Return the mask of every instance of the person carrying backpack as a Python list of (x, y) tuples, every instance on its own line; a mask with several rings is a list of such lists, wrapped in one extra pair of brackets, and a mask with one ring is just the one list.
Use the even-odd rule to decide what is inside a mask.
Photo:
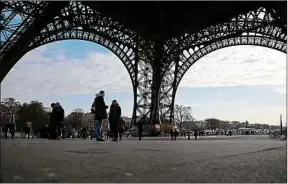
[(105, 92), (104, 91), (100, 91), (98, 95), (97, 93), (96, 96), (91, 107), (91, 112), (94, 113), (95, 117), (95, 133), (96, 141), (106, 141), (102, 138), (101, 133), (102, 120), (104, 119), (107, 119), (107, 114), (106, 109), (108, 109), (108, 105), (107, 107), (104, 101)]

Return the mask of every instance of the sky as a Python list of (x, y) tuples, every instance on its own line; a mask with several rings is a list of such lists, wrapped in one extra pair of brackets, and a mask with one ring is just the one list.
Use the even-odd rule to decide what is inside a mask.
[[(215, 51), (198, 60), (187, 72), (181, 82), (176, 97), (176, 104), (192, 106), (192, 115), (199, 120), (211, 117), (232, 121), (248, 121), (252, 123), (258, 123), (279, 124), (279, 115), (283, 114), (283, 122), (286, 122), (286, 54), (267, 48), (255, 46), (234, 46)], [(106, 91), (105, 102), (110, 105), (112, 99), (117, 99), (122, 107), (123, 115), (131, 117), (133, 105), (133, 94), (131, 80), (122, 62), (111, 52), (105, 48), (92, 42), (76, 40), (69, 40), (50, 43), (32, 50), (22, 57), (6, 76), (1, 85), (1, 98), (12, 97), (21, 102), (28, 102), (34, 100), (41, 101), (47, 107), (53, 102), (60, 102), (66, 111), (66, 115), (76, 108), (82, 108), (86, 112), (90, 111), (91, 104), (96, 93), (102, 90)]]

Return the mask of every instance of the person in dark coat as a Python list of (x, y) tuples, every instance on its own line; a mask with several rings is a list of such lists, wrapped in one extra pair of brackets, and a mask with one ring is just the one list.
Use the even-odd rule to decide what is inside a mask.
[(49, 128), (48, 124), (45, 124), (45, 126), (43, 130), (43, 137), (44, 139), (48, 139), (49, 137)]
[(28, 139), (30, 139), (31, 127), (31, 122), (27, 122), (25, 128), (25, 135), (26, 135)]
[(65, 112), (63, 108), (59, 102), (58, 102), (55, 104), (56, 108), (55, 106), (56, 111), (56, 115), (55, 119), (56, 121), (57, 135), (57, 139), (59, 139), (63, 138), (62, 135), (63, 135), (64, 123), (63, 123), (65, 115)]
[(138, 131), (139, 141), (143, 140), (142, 139), (143, 133), (143, 128), (144, 130), (143, 126), (146, 122), (147, 124), (147, 118), (146, 117), (142, 117), (140, 120), (140, 122), (139, 120), (137, 126), (138, 124)]
[(112, 140), (114, 141), (118, 141), (118, 131), (119, 123), (121, 115), (121, 108), (118, 103), (117, 100), (113, 100), (111, 105), (110, 107), (109, 116), (109, 120), (110, 130), (112, 134)]
[(10, 133), (12, 138), (16, 137), (15, 136), (15, 118), (14, 114), (10, 113), (9, 112), (5, 120), (6, 122), (4, 126), (4, 135), (6, 140), (8, 137), (8, 129)]
[(51, 104), (52, 112), (50, 113), (49, 124), (49, 138), (52, 139), (56, 139), (57, 137), (57, 118), (56, 120), (57, 116), (57, 111), (55, 103), (53, 103)]
[(81, 131), (80, 129), (82, 137), (84, 140), (88, 137), (87, 133), (87, 129), (85, 125), (82, 129), (81, 127)]
[(93, 136), (94, 132), (92, 128), (90, 130), (90, 140), (94, 139), (93, 138)]
[(123, 118), (121, 116), (120, 118), (118, 127), (119, 133), (119, 139), (121, 142), (125, 129), (125, 122)]
[(194, 132), (195, 140), (197, 140), (198, 132), (196, 129)]
[(169, 132), (170, 134), (171, 140), (175, 139), (174, 138), (174, 129), (172, 127)]
[(105, 93), (104, 91), (100, 91), (99, 94), (96, 95), (96, 98), (95, 98), (91, 108), (91, 112), (95, 114), (95, 133), (96, 141), (106, 141), (102, 138), (101, 134), (101, 130), (102, 122), (103, 119), (107, 119), (107, 114), (106, 109), (108, 109), (108, 106), (105, 105), (104, 99)]
[(232, 132), (233, 131), (229, 130), (229, 136), (232, 136)]

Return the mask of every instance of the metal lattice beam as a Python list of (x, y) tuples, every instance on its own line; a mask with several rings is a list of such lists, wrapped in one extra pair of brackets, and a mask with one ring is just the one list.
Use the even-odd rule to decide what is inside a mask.
[[(267, 47), (273, 49), (286, 53), (287, 53), (287, 36), (286, 32), (283, 32), (283, 29), (275, 26), (275, 20), (270, 13), (267, 13), (264, 8), (259, 8), (258, 10), (250, 12), (244, 15), (240, 15), (236, 18), (232, 18), (230, 22), (219, 25), (213, 26), (192, 35), (185, 35), (185, 39), (180, 43), (182, 43), (180, 47), (175, 47), (170, 41), (166, 48), (167, 52), (170, 52), (170, 62), (167, 62), (163, 69), (164, 77), (163, 82), (167, 88), (162, 88), (161, 93), (161, 116), (165, 119), (172, 121), (174, 114), (174, 105), (176, 93), (181, 80), (186, 72), (187, 72), (192, 65), (202, 57), (216, 50), (226, 47), (238, 45), (251, 45)], [(176, 42), (175, 45), (181, 42), (175, 38)]]
[[(99, 44), (103, 46), (112, 52), (122, 61), (128, 72), (133, 86), (134, 96), (133, 121), (136, 122), (137, 117), (148, 116), (150, 115), (151, 91), (151, 74), (152, 68), (148, 60), (149, 56), (150, 48), (138, 35), (138, 41), (135, 33), (125, 28), (120, 24), (100, 15), (97, 11), (93, 10), (79, 2), (70, 2), (67, 6), (63, 7), (59, 13), (54, 15), (51, 19), (40, 31), (29, 44), (29, 47), (21, 54), (23, 55), (33, 49), (46, 44), (62, 40), (74, 39), (90, 41)], [(136, 50), (136, 42), (138, 42), (138, 46)], [(137, 50), (137, 59), (136, 56), (136, 52)]]

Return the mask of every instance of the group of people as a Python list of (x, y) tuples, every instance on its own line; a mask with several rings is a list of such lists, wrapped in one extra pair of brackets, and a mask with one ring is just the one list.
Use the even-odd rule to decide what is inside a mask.
[[(100, 91), (95, 97), (91, 107), (91, 111), (94, 115), (95, 123), (95, 129), (94, 134), (97, 141), (106, 141), (102, 138), (104, 137), (102, 129), (102, 124), (104, 121), (104, 127), (107, 127), (106, 136), (108, 137), (112, 137), (112, 141), (122, 140), (123, 135), (125, 131), (125, 122), (121, 116), (121, 108), (117, 100), (113, 100), (109, 110), (109, 118), (107, 112), (108, 107), (105, 103), (104, 99), (105, 95), (105, 91)], [(52, 139), (60, 139), (64, 137), (64, 122), (65, 112), (63, 108), (59, 102), (51, 104), (52, 112), (50, 113), (49, 124), (46, 124), (43, 128), (43, 138)], [(4, 131), (7, 138), (8, 129), (14, 138), (14, 133), (15, 119), (12, 115), (11, 118), (5, 125)], [(142, 118), (138, 123), (138, 128), (139, 140), (141, 140), (143, 132), (143, 124), (145, 124), (145, 118)], [(30, 137), (31, 127), (30, 121), (25, 127), (25, 134), (28, 135), (28, 139)], [(81, 132), (88, 132), (84, 128)]]
[(51, 105), (52, 111), (50, 115), (49, 123), (50, 124), (45, 126), (45, 138), (54, 139), (60, 139), (62, 138), (62, 134), (64, 127), (64, 122), (63, 124), (65, 113), (65, 112), (63, 108), (59, 102), (56, 103), (52, 103)]
[(3, 130), (4, 134), (4, 136), (7, 140), (8, 136), (8, 132), (10, 132), (12, 138), (16, 137), (15, 136), (15, 118), (14, 113), (13, 115), (10, 111), (5, 117), (5, 118), (1, 116), (0, 119), (0, 120), (4, 122), (4, 126), (2, 127), (1, 128), (1, 133)]
[[(91, 110), (94, 115), (95, 119), (95, 131), (90, 133), (91, 139), (93, 138), (93, 132), (97, 141), (106, 141), (102, 138), (104, 137), (102, 129), (102, 123), (105, 123), (105, 119), (109, 124), (109, 125), (104, 124), (105, 127), (108, 127), (105, 129), (109, 129), (107, 136), (112, 137), (112, 141), (122, 140), (123, 135), (125, 130), (125, 122), (121, 116), (121, 108), (117, 100), (113, 100), (109, 111), (109, 118), (107, 112), (108, 107), (105, 103), (104, 99), (105, 93), (104, 91), (100, 91), (96, 96), (94, 100), (92, 105)], [(59, 102), (51, 104), (52, 111), (50, 115), (49, 123), (44, 128), (44, 138), (53, 139), (59, 139), (64, 138), (64, 122), (63, 124), (65, 112), (63, 108)], [(81, 129), (82, 136), (86, 138), (88, 135), (88, 133), (86, 137), (87, 130), (85, 127)], [(72, 138), (74, 138), (74, 134), (72, 134)]]
[[(105, 95), (105, 91), (101, 91), (96, 95), (91, 107), (91, 111), (95, 116), (95, 135), (96, 141), (106, 141), (102, 138), (104, 137), (102, 133), (101, 132), (102, 122), (103, 124), (104, 120), (108, 119), (109, 123), (110, 131), (110, 137), (112, 137), (112, 141), (118, 141), (119, 136), (118, 136), (120, 132), (120, 139), (121, 141), (123, 135), (125, 124), (124, 120), (121, 117), (121, 108), (117, 100), (113, 100), (111, 106), (110, 104), (109, 117), (107, 117), (107, 111), (108, 107), (105, 103), (104, 99)], [(108, 125), (103, 125), (106, 126)]]

